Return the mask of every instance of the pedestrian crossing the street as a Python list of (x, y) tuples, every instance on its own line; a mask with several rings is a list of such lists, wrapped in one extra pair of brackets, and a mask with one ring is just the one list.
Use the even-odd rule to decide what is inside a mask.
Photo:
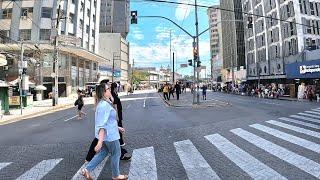
[[(319, 116), (320, 108), (300, 113), (296, 113), (299, 115), (290, 115), (290, 118), (286, 117), (282, 117), (277, 120), (271, 120), (261, 123), (252, 124), (245, 128), (239, 128), (231, 129), (228, 136), (218, 133), (210, 134), (199, 138), (204, 138), (212, 147), (209, 146), (210, 153), (214, 154), (217, 152), (221, 153), (221, 157), (233, 162), (223, 166), (232, 166), (237, 167), (245, 174), (253, 179), (288, 179), (287, 174), (282, 172), (278, 168), (266, 163), (260, 158), (246, 150), (246, 145), (238, 143), (234, 139), (240, 139), (261, 150), (267, 156), (271, 156), (278, 160), (286, 166), (290, 165), (295, 167), (304, 174), (308, 174), (316, 179), (320, 179), (320, 158), (310, 159), (310, 153), (316, 157), (320, 157), (320, 119), (309, 115)], [(186, 177), (191, 180), (206, 179), (223, 179), (219, 170), (215, 169), (205, 157), (202, 153), (202, 149), (189, 139), (177, 141), (172, 144), (175, 150), (174, 153), (180, 161)], [(157, 151), (153, 146), (133, 150), (132, 157), (128, 171), (130, 180), (154, 180), (161, 179), (159, 175), (157, 163), (156, 159)], [(43, 160), (14, 178), (18, 180), (37, 180), (49, 176), (51, 171), (55, 169), (59, 164), (66, 159), (60, 158)], [(111, 159), (106, 157), (91, 174), (95, 179), (101, 177), (102, 171), (106, 169), (106, 165)], [(85, 167), (86, 163), (79, 165), (68, 179), (76, 180), (80, 180), (84, 179), (80, 173), (81, 169)], [(15, 162), (0, 162), (0, 172), (5, 169), (10, 169)], [(295, 146), (308, 151), (308, 157), (303, 151), (297, 152)], [(292, 146), (284, 146), (279, 142), (284, 141), (291, 144)], [(275, 138), (282, 141), (273, 142), (269, 140)], [(266, 136), (271, 137), (267, 141)], [(311, 137), (306, 140), (305, 137)]]

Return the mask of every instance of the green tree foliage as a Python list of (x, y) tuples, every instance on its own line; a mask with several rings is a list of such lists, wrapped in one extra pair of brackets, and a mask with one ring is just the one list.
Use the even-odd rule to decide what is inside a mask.
[(136, 84), (140, 84), (142, 80), (143, 81), (147, 81), (149, 78), (149, 73), (144, 71), (134, 70), (133, 75), (133, 83)]

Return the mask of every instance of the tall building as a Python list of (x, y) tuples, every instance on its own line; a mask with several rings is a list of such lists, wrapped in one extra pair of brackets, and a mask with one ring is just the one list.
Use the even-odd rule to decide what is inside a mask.
[(30, 81), (36, 84), (42, 84), (48, 88), (44, 93), (45, 99), (52, 90), (52, 77), (53, 47), (52, 43), (56, 34), (55, 27), (57, 19), (57, 12), (59, 5), (61, 8), (61, 17), (58, 29), (58, 49), (59, 69), (58, 74), (59, 78), (59, 96), (67, 96), (79, 88), (84, 88), (86, 82), (97, 80), (98, 70), (99, 63), (104, 62), (105, 58), (97, 55), (99, 47), (100, 0), (66, 0), (62, 1), (56, 0), (48, 0), (42, 1), (36, 0), (20, 1), (2, 0), (0, 3), (0, 49), (4, 52), (11, 55), (8, 61), (8, 70), (0, 71), (0, 78), (9, 81), (14, 80), (18, 78), (18, 64), (21, 51), (19, 43), (23, 40), (24, 54), (24, 60), (28, 61), (28, 66), (27, 73), (30, 77)]
[(221, 81), (221, 70), (223, 67), (223, 59), (222, 52), (223, 54), (222, 47), (222, 39), (221, 14), (219, 9), (215, 9), (215, 8), (219, 8), (219, 6), (211, 6), (214, 8), (208, 8), (207, 13), (209, 21), (209, 27), (212, 27), (209, 32), (210, 38), (210, 44), (211, 64), (211, 78), (215, 81)]
[(130, 19), (130, 1), (128, 0), (101, 0), (101, 13), (100, 28), (100, 32), (105, 33), (121, 33), (122, 37), (126, 38), (129, 31)]
[[(247, 12), (283, 20), (290, 22), (279, 21), (271, 18), (253, 17), (253, 28), (246, 28), (246, 54), (248, 80), (254, 80), (261, 79), (263, 84), (268, 79), (282, 79), (283, 84), (293, 78), (289, 75), (294, 71), (298, 71), (301, 64), (292, 69), (287, 67), (294, 65), (295, 63), (310, 60), (315, 60), (315, 58), (307, 58), (308, 51), (310, 51), (318, 49), (320, 45), (320, 2), (317, 0), (282, 0), (278, 1), (274, 0), (263, 1), (259, 0), (243, 0), (243, 8), (245, 12)], [(306, 78), (305, 74), (302, 75), (294, 77), (297, 79), (302, 78)], [(304, 24), (308, 26), (299, 25), (294, 23)], [(318, 66), (320, 62), (313, 62)], [(246, 16), (245, 21), (248, 20)]]
[[(230, 73), (234, 76), (235, 71), (241, 70), (241, 66), (245, 68), (245, 55), (244, 32), (243, 21), (242, 10), (242, 5), (240, 0), (224, 0), (219, 2), (222, 9), (230, 9), (236, 12), (225, 11), (221, 11), (221, 15), (222, 37), (223, 59), (223, 68), (227, 69), (229, 75)], [(227, 78), (227, 81), (231, 81), (230, 78)]]

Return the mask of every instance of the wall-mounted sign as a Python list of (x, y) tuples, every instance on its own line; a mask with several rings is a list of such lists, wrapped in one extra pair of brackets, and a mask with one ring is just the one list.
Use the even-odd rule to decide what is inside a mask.
[(309, 66), (305, 65), (301, 65), (300, 68), (300, 74), (312, 73), (319, 72), (320, 72), (320, 65), (311, 65)]

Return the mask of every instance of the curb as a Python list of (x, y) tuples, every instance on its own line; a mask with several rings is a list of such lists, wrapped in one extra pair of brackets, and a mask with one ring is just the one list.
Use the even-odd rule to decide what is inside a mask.
[[(276, 99), (278, 98), (260, 98), (256, 96), (251, 96), (238, 94), (228, 93), (222, 92), (218, 92), (219, 93), (233, 95), (237, 96), (241, 96), (252, 97), (260, 99), (270, 99), (277, 100), (288, 101), (303, 102), (305, 102), (297, 99), (292, 99), (280, 98)], [(218, 91), (214, 91), (216, 92)]]
[(72, 105), (74, 104), (65, 104), (67, 105), (62, 105), (54, 107), (50, 107), (49, 109), (46, 109), (29, 114), (20, 116), (21, 117), (14, 117), (10, 118), (7, 120), (0, 122), (0, 125), (4, 125), (12, 123), (21, 121), (29, 118), (36, 117), (43, 115), (52, 113), (56, 111), (61, 110), (67, 109), (74, 106)]

